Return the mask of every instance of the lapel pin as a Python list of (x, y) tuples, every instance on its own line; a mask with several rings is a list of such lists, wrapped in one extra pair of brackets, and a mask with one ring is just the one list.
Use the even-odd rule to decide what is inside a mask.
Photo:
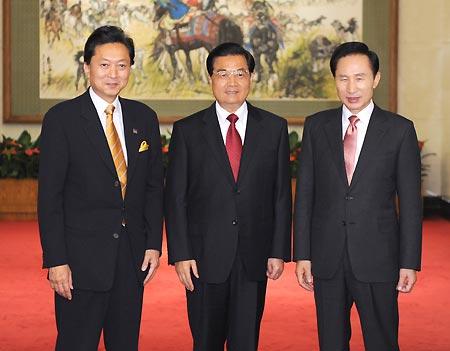
[(138, 130), (134, 128), (132, 130), (133, 135), (134, 134), (138, 134)]

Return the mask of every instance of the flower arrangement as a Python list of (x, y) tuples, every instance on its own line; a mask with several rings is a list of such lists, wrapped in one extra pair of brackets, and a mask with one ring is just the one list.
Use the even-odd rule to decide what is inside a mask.
[(26, 130), (21, 133), (18, 139), (2, 136), (2, 140), (0, 143), (0, 178), (15, 178), (19, 179), (26, 178), (38, 178), (39, 154), (40, 154), (39, 143), (39, 137), (34, 141), (31, 140), (31, 136)]
[(293, 131), (289, 133), (290, 159), (290, 166), (291, 178), (296, 178), (297, 174), (298, 166), (299, 161), (298, 160), (299, 153), (301, 149), (301, 141), (299, 137), (299, 134), (295, 131)]
[(162, 156), (164, 171), (164, 173), (167, 169), (169, 161), (169, 154), (168, 156), (170, 140), (171, 136), (170, 134), (168, 135), (162, 134), (161, 137), (162, 152)]
[[(3, 135), (3, 139), (0, 143), (0, 178), (15, 178), (19, 179), (28, 178), (38, 178), (39, 157), (40, 153), (39, 144), (39, 137), (33, 142), (29, 133), (25, 129), (17, 139), (10, 138)], [(293, 130), (289, 135), (290, 159), (290, 170), (292, 179), (296, 177), (298, 166), (298, 155), (300, 151), (301, 141), (297, 132)], [(169, 146), (171, 137), (170, 133), (161, 135), (162, 155), (164, 168), (166, 171), (169, 161)]]
[[(38, 178), (39, 156), (40, 152), (39, 145), (39, 137), (34, 141), (32, 141), (29, 132), (25, 130), (20, 134), (19, 138), (15, 139), (8, 137), (2, 136), (2, 140), (0, 143), (0, 178), (15, 178), (19, 179), (28, 178)], [(290, 172), (292, 178), (296, 178), (298, 167), (298, 156), (301, 149), (301, 141), (299, 135), (296, 131), (291, 131), (289, 135), (290, 161)], [(169, 146), (171, 137), (170, 133), (161, 135), (162, 155), (164, 168), (166, 171), (169, 161)], [(423, 148), (426, 141), (419, 141), (419, 149), (421, 153), (421, 172), (422, 178), (428, 175), (430, 165), (422, 162), (425, 158), (437, 154), (433, 153), (422, 153)]]

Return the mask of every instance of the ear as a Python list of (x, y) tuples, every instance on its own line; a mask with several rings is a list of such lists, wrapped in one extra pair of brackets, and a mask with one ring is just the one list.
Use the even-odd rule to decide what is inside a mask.
[(381, 77), (380, 71), (379, 73), (378, 71), (374, 78), (373, 89), (375, 89), (378, 85), (380, 81)]

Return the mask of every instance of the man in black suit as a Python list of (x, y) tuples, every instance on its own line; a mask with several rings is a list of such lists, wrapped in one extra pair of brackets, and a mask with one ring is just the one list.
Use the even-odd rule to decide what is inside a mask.
[(257, 349), (260, 324), (263, 312), (267, 279), (278, 279), (282, 273), (285, 261), (290, 260), (291, 191), (290, 186), (288, 137), (286, 120), (253, 106), (246, 101), (255, 64), (252, 55), (238, 44), (224, 43), (212, 50), (207, 59), (207, 68), (216, 102), (207, 108), (175, 123), (173, 127), (166, 184), (165, 203), (169, 261), (175, 268), (181, 282), (186, 288), (189, 321), (194, 343), (194, 350), (214, 351), (223, 350), (226, 340), (228, 350), (248, 351)]
[[(294, 219), (294, 257), (298, 282), (305, 289), (315, 292), (320, 349), (324, 351), (348, 350), (351, 333), (350, 318), (351, 307), (355, 302), (360, 317), (366, 349), (377, 351), (398, 351), (398, 291), (405, 293), (412, 291), (421, 262), (421, 237), (420, 158), (417, 139), (413, 123), (405, 118), (380, 108), (372, 102), (373, 93), (380, 80), (378, 56), (362, 42), (348, 42), (337, 47), (331, 58), (330, 66), (334, 77), (338, 95), (343, 104), (341, 108), (320, 112), (307, 118), (305, 122), (300, 156)], [(399, 200), (399, 216), (396, 212), (396, 195)]]
[(51, 108), (45, 116), (42, 128), (38, 210), (44, 267), (48, 269), (49, 284), (55, 291), (55, 311), (58, 332), (56, 350), (97, 350), (102, 330), (107, 350), (137, 350), (139, 333), (144, 285), (153, 277), (159, 264), (162, 236), (162, 199), (163, 177), (161, 147), (158, 121), (155, 112), (141, 103), (117, 97), (127, 83), (134, 58), (134, 43), (119, 27), (103, 26), (95, 30), (86, 41), (84, 53), (84, 68), (90, 82), (90, 88), (82, 95)]

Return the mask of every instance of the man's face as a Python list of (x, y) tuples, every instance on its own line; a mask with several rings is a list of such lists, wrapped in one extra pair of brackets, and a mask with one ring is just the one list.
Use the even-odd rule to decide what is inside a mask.
[(126, 46), (121, 43), (108, 43), (106, 44), (96, 46), (94, 54), (91, 59), (90, 65), (84, 63), (84, 70), (90, 81), (90, 85), (97, 95), (98, 95), (106, 101), (112, 103), (123, 88), (127, 85), (131, 69), (129, 52)]
[(370, 102), (372, 98), (374, 90), (378, 84), (380, 79), (380, 75), (379, 71), (374, 78), (369, 59), (366, 55), (358, 54), (343, 57), (338, 61), (335, 74), (335, 82), (338, 96), (344, 105), (354, 114), (356, 114), (366, 107)]
[(251, 75), (248, 70), (248, 66), (245, 57), (240, 55), (235, 55), (231, 56), (224, 56), (215, 58), (213, 66), (213, 73), (211, 77), (211, 84), (213, 93), (220, 106), (231, 113), (235, 112), (243, 103), (246, 99), (249, 93), (251, 84)]

